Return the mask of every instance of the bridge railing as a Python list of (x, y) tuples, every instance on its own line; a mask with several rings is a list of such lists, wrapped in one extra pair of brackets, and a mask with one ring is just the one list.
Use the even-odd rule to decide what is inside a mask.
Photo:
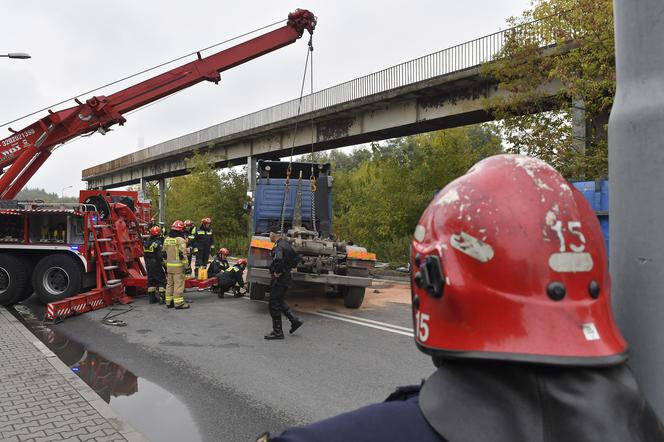
[(547, 18), (507, 29), (488, 35), (427, 55), (327, 88), (303, 97), (301, 103), (296, 99), (212, 126), (202, 130), (161, 143), (84, 171), (84, 175), (91, 176), (109, 171), (133, 163), (144, 161), (155, 156), (180, 149), (202, 144), (212, 140), (242, 132), (298, 116), (298, 106), (300, 106), (300, 115), (363, 98), (423, 81), (476, 67), (492, 59), (503, 51), (509, 42), (527, 40), (541, 47), (554, 44), (551, 29)]
[[(510, 28), (491, 34), (430, 54), (333, 86), (303, 97), (299, 113), (308, 113), (423, 81), (476, 67), (491, 60), (503, 50), (508, 42), (526, 39), (535, 40), (540, 47), (554, 44), (552, 37), (547, 37), (548, 23), (546, 18)], [(220, 137), (248, 130), (297, 116), (298, 112), (299, 99), (294, 99), (208, 128), (215, 131), (214, 137)]]

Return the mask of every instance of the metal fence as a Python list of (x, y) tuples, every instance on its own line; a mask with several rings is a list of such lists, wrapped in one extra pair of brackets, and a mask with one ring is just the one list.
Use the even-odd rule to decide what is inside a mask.
[(300, 114), (305, 114), (434, 78), (476, 67), (491, 60), (503, 50), (509, 41), (528, 39), (541, 47), (556, 43), (544, 37), (547, 33), (549, 19), (542, 19), (491, 34), (370, 74), (324, 89), (313, 94), (302, 97), (302, 104), (296, 99), (227, 121), (210, 127), (142, 150), (118, 159), (112, 162), (97, 166), (84, 171), (84, 175), (91, 176), (112, 170), (119, 166), (146, 160), (152, 157), (176, 150), (199, 145), (219, 138), (249, 130), (298, 116), (298, 105), (300, 105)]

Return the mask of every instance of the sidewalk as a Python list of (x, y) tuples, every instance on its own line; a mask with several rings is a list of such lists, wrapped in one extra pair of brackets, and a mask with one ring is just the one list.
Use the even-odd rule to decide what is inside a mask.
[(129, 426), (89, 387), (63, 363), (20, 322), (6, 308), (0, 307), (0, 441), (7, 441), (130, 441), (147, 441), (144, 437)]

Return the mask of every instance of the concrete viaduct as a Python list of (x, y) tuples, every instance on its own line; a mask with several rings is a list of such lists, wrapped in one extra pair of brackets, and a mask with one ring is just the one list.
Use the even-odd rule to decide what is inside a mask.
[[(84, 170), (81, 177), (92, 188), (112, 188), (150, 181), (160, 181), (160, 207), (163, 207), (164, 179), (188, 173), (185, 160), (196, 150), (210, 153), (217, 167), (249, 164), (249, 183), (254, 183), (256, 158), (278, 158), (288, 156), (293, 148), (295, 154), (310, 152), (324, 150), (413, 134), (489, 121), (493, 115), (485, 108), (487, 99), (505, 93), (495, 81), (481, 75), (481, 65), (491, 60), (504, 45), (513, 29), (507, 29), (325, 89), (310, 95), (274, 106), (161, 143)], [(553, 95), (560, 89), (556, 81), (541, 86), (543, 92)], [(585, 137), (585, 124), (580, 129)]]

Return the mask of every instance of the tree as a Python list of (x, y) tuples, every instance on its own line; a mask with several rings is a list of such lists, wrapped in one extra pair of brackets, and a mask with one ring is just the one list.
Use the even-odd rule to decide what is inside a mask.
[[(484, 66), (483, 73), (498, 80), (501, 88), (511, 94), (491, 99), (487, 104), (501, 122), (502, 131), (509, 151), (538, 157), (550, 163), (569, 179), (600, 179), (608, 176), (608, 161), (606, 128), (615, 90), (615, 63), (612, 0), (535, 0), (532, 8), (524, 12), (522, 16), (508, 19), (511, 26), (520, 26), (510, 33), (503, 49), (496, 57), (495, 61)], [(573, 114), (580, 111), (590, 123), (584, 137), (574, 138), (572, 123)], [(555, 97), (548, 100), (538, 86), (558, 80), (562, 87)], [(554, 44), (554, 48), (541, 48)]]
[(166, 195), (166, 217), (169, 224), (176, 219), (190, 219), (197, 225), (203, 217), (212, 217), (217, 246), (228, 246), (230, 242), (234, 245), (241, 243), (243, 249), (248, 235), (247, 228), (247, 215), (243, 208), (247, 200), (247, 183), (244, 171), (229, 170), (220, 173), (212, 166), (213, 162), (207, 155), (196, 154), (187, 160), (189, 174), (184, 176), (172, 178), (168, 184)]
[(73, 203), (78, 202), (78, 197), (62, 197), (58, 196), (56, 192), (48, 193), (45, 189), (39, 188), (25, 188), (18, 193), (16, 197), (17, 200), (42, 201), (49, 203)]
[(334, 230), (336, 235), (363, 245), (378, 253), (379, 259), (397, 262), (406, 262), (409, 240), (422, 212), (437, 192), (449, 182), (464, 173), (475, 163), (485, 157), (502, 152), (501, 140), (490, 125), (479, 125), (401, 138), (372, 146), (371, 157), (350, 171), (335, 171), (335, 188), (333, 196), (334, 212)]

